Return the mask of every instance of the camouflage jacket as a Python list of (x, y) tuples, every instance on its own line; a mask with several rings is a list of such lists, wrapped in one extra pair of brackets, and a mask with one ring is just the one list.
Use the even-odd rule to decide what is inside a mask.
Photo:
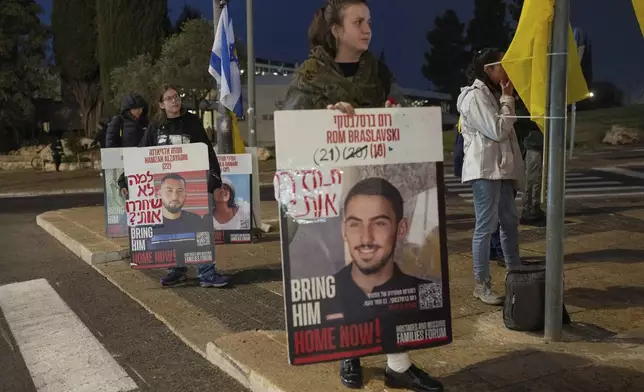
[(370, 108), (383, 107), (387, 98), (393, 98), (396, 102), (404, 106), (404, 98), (391, 73), (385, 65), (369, 52), (365, 52), (361, 57), (357, 73), (352, 77), (345, 77), (340, 68), (331, 56), (320, 46), (313, 49), (309, 57), (296, 72), (290, 85), (285, 99), (278, 109), (288, 110), (307, 109), (325, 109), (328, 105), (346, 101), (356, 108)]

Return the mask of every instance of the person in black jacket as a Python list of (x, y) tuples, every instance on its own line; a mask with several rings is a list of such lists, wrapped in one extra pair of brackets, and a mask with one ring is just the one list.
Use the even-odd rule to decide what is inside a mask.
[[(208, 179), (208, 193), (212, 194), (216, 188), (221, 187), (221, 171), (216, 154), (199, 117), (186, 111), (182, 108), (180, 96), (175, 88), (165, 85), (159, 95), (159, 105), (161, 110), (158, 120), (150, 124), (137, 146), (144, 147), (167, 145), (173, 145), (193, 143), (203, 143), (208, 147), (210, 175)], [(217, 274), (214, 263), (198, 265), (197, 272), (202, 287), (225, 287), (229, 282), (231, 278)], [(167, 275), (160, 279), (163, 286), (172, 286), (186, 280), (187, 267), (170, 268)]]
[(515, 124), (515, 129), (523, 150), (526, 170), (526, 176), (527, 188), (522, 197), (522, 211), (520, 219), (520, 223), (526, 225), (541, 225), (545, 219), (545, 213), (541, 207), (541, 194), (542, 180), (543, 158), (544, 136), (538, 125), (527, 116), (531, 115), (523, 102), (519, 101), (516, 107), (517, 116), (520, 116)]
[(62, 161), (63, 149), (60, 136), (57, 135), (50, 145), (50, 148), (54, 163), (55, 163), (55, 169), (58, 173), (60, 170), (60, 166)]
[(148, 123), (147, 112), (148, 114), (148, 103), (139, 94), (129, 94), (124, 97), (121, 109), (121, 114), (113, 118), (108, 124), (106, 134), (106, 144), (101, 148), (128, 147), (136, 147), (143, 136)]

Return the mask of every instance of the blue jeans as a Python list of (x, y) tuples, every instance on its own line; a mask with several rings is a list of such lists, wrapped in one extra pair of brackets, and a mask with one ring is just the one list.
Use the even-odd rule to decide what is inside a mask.
[(476, 218), (476, 224), (473, 238), (472, 249), (475, 279), (479, 282), (483, 282), (490, 278), (490, 269), (489, 265), (491, 237), (496, 230), (500, 222), (500, 233), (501, 245), (505, 258), (507, 269), (513, 269), (521, 267), (518, 243), (518, 220), (516, 211), (514, 185), (512, 180), (488, 180), (480, 179), (472, 181), (474, 207)]
[(500, 233), (500, 224), (492, 235), (491, 238), (491, 245), (490, 250), (491, 254), (494, 254), (497, 258), (502, 259), (504, 255), (503, 252), (501, 244)]
[[(215, 274), (215, 266), (214, 262), (209, 264), (201, 264), (197, 266), (197, 278), (202, 279), (207, 278)], [(170, 271), (174, 272), (178, 272), (187, 273), (187, 267), (179, 267), (175, 268), (171, 268)]]

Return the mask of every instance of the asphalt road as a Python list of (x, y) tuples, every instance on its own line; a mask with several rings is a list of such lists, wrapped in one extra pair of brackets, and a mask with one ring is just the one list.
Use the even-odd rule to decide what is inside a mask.
[[(47, 210), (102, 204), (102, 195), (78, 195), (0, 200), (0, 286), (11, 283), (45, 278), (58, 294), (136, 383), (141, 391), (167, 392), (186, 391), (217, 391), (228, 392), (247, 391), (242, 386), (189, 348), (162, 323), (115, 287), (36, 225), (36, 215)], [(35, 386), (6, 320), (0, 311), (0, 392), (36, 392)]]

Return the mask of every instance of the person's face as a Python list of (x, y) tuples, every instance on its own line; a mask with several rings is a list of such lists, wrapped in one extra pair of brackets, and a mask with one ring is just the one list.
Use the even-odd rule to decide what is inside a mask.
[(407, 233), (407, 224), (405, 218), (398, 223), (396, 221), (396, 216), (390, 201), (381, 196), (358, 195), (352, 198), (346, 207), (343, 228), (343, 235), (354, 263), (362, 273), (367, 275), (377, 273), (391, 261), (397, 241), (405, 237)]
[(215, 189), (213, 195), (215, 203), (220, 204), (227, 204), (230, 198), (231, 194), (230, 190), (227, 185), (223, 185), (219, 188)]
[[(508, 77), (506, 72), (501, 64), (496, 64), (494, 65), (485, 67), (485, 71), (494, 83), (499, 84), (508, 80)], [(497, 61), (501, 61), (504, 55), (505, 54), (501, 53)]]
[(167, 115), (171, 117), (180, 115), (181, 109), (181, 98), (175, 89), (168, 89), (163, 95), (162, 101), (159, 104), (161, 109), (165, 111)]
[(143, 112), (143, 108), (138, 108), (134, 109), (130, 109), (130, 112), (133, 117), (137, 119), (141, 117)]
[(338, 49), (348, 50), (353, 52), (362, 53), (368, 50), (372, 35), (371, 26), (371, 20), (369, 8), (364, 4), (347, 5), (344, 9), (344, 17), (342, 26), (335, 25), (331, 30), (338, 43)]
[(180, 211), (184, 206), (186, 195), (185, 183), (183, 181), (175, 179), (167, 179), (162, 185), (160, 189), (161, 196), (163, 207), (169, 212), (174, 214)]

